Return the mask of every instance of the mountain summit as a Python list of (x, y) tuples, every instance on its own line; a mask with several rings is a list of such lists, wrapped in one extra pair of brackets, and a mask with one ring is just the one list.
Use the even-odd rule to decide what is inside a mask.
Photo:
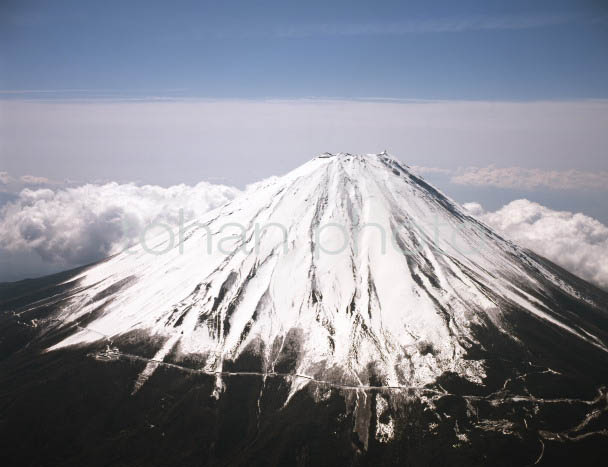
[[(265, 414), (300, 406), (305, 396), (320, 408), (341, 399), (336, 417), (343, 417), (353, 437), (339, 454), (359, 461), (380, 445), (388, 446), (376, 465), (406, 459), (415, 463), (430, 454), (423, 441), (413, 447), (405, 438), (418, 429), (421, 437), (439, 434), (466, 451), (500, 432), (511, 440), (506, 444), (526, 446), (519, 454), (531, 462), (543, 460), (546, 442), (563, 443), (570, 438), (605, 436), (589, 422), (605, 413), (608, 352), (608, 317), (605, 294), (540, 257), (504, 239), (387, 153), (365, 155), (324, 153), (282, 177), (268, 179), (249, 188), (242, 196), (194, 221), (177, 226), (156, 226), (161, 232), (104, 261), (69, 275), (38, 292), (6, 298), (3, 305), (16, 321), (32, 329), (30, 338), (44, 359), (86, 350), (96, 365), (111, 365), (125, 359), (138, 366), (137, 374), (124, 382), (135, 401), (149, 386), (168, 384), (159, 373), (186, 371), (208, 379), (207, 396), (219, 403), (239, 386), (238, 376), (257, 377), (255, 401), (242, 402), (259, 428), (246, 451), (259, 441)], [(537, 413), (547, 414), (547, 404), (578, 407), (568, 426), (534, 421)], [(264, 387), (280, 405), (264, 409)], [(318, 459), (305, 439), (307, 457)], [(267, 378), (281, 382), (269, 390)]]

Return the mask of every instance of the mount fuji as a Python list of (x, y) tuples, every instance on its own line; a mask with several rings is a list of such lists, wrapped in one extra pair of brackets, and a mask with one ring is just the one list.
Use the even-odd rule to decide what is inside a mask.
[(259, 182), (237, 198), (195, 220), (174, 227), (160, 226), (161, 233), (98, 263), (45, 278), (0, 285), (0, 433), (0, 445), (13, 465), (106, 465), (551, 465), (571, 463), (594, 466), (608, 453), (608, 295), (547, 260), (505, 239), (386, 152), (369, 155), (323, 153), (286, 175)]

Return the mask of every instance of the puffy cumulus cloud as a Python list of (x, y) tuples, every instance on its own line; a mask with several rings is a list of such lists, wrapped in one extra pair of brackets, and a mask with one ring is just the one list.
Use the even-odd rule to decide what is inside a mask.
[(562, 171), (552, 170), (532, 169), (517, 167), (500, 168), (492, 166), (486, 167), (470, 167), (458, 170), (451, 178), (451, 182), (462, 185), (485, 186), (492, 186), (501, 188), (522, 189), (533, 189), (546, 188), (560, 190), (608, 190), (608, 171), (600, 171), (592, 172), (576, 170), (568, 170)]
[(485, 213), (484, 212), (483, 206), (479, 203), (475, 202), (471, 202), (463, 204), (463, 207), (472, 215), (478, 217)]
[(517, 243), (536, 252), (577, 275), (603, 288), (608, 290), (608, 227), (595, 219), (580, 213), (553, 210), (534, 202), (524, 199), (511, 202), (494, 212), (485, 212), (479, 203), (468, 203), (463, 206), (471, 213)]
[(47, 262), (67, 267), (83, 264), (97, 260), (114, 253), (136, 241), (144, 230), (154, 223), (162, 223), (177, 227), (182, 212), (184, 221), (189, 221), (233, 198), (241, 192), (235, 188), (203, 182), (194, 186), (178, 185), (165, 188), (157, 186), (112, 183), (56, 189), (45, 188), (35, 189), (26, 188), (21, 191), (16, 200), (8, 203), (0, 211), (0, 247), (14, 255), (21, 253), (29, 255), (34, 252)]

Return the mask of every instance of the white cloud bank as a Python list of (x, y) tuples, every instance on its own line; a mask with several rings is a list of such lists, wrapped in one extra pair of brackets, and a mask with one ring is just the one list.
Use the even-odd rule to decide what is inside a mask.
[[(153, 223), (162, 223), (177, 227), (181, 209), (185, 221), (191, 220), (237, 196), (241, 192), (235, 188), (203, 182), (194, 186), (178, 185), (165, 188), (159, 186), (110, 183), (101, 185), (91, 184), (76, 187), (23, 189), (16, 200), (8, 203), (0, 211), (0, 248), (12, 255), (12, 268), (20, 266), (19, 258), (31, 258), (35, 254), (47, 264), (55, 265), (57, 270), (84, 264), (104, 258), (139, 240), (141, 233)], [(494, 212), (485, 212), (480, 203), (466, 203), (465, 208), (512, 240), (542, 255), (583, 278), (604, 288), (608, 288), (608, 228), (597, 220), (580, 213), (556, 211), (522, 198)], [(37, 270), (31, 268), (16, 277), (30, 275)], [(49, 273), (48, 269), (35, 265), (40, 273)], [(15, 278), (14, 274), (0, 279)]]
[(525, 199), (520, 199), (509, 203), (495, 212), (485, 212), (480, 203), (468, 203), (464, 205), (469, 212), (517, 243), (536, 252), (586, 280), (608, 290), (608, 227), (595, 219), (580, 213), (553, 210)]
[(0, 211), (0, 247), (13, 254), (36, 252), (44, 261), (67, 267), (79, 265), (101, 259), (120, 250), (138, 239), (142, 231), (155, 222), (177, 227), (181, 210), (185, 221), (193, 219), (207, 211), (225, 203), (241, 192), (235, 188), (203, 182), (194, 186), (178, 185), (165, 188), (159, 186), (111, 183), (100, 185), (90, 184), (71, 188), (49, 189), (23, 189), (15, 201), (7, 203)]

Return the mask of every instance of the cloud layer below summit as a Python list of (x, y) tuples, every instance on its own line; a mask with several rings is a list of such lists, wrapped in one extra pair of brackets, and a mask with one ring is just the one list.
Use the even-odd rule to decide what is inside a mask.
[[(235, 188), (203, 182), (193, 186), (177, 185), (165, 188), (159, 186), (111, 183), (66, 187), (27, 188), (22, 190), (13, 201), (6, 203), (0, 211), (0, 261), (4, 262), (2, 280), (12, 280), (31, 275), (37, 275), (97, 261), (163, 229), (177, 226), (182, 215), (185, 222), (191, 220), (239, 195), (241, 191)], [(581, 277), (604, 288), (608, 288), (608, 227), (597, 220), (583, 214), (554, 210), (524, 198), (510, 203), (495, 211), (487, 211), (478, 203), (468, 203), (464, 206), (472, 213), (510, 239), (544, 256)]]
[[(55, 270), (65, 269), (96, 261), (115, 253), (144, 238), (148, 238), (169, 228), (176, 228), (181, 221), (187, 222), (234, 198), (241, 191), (235, 188), (202, 182), (194, 186), (178, 185), (165, 188), (159, 186), (110, 183), (100, 185), (90, 184), (76, 187), (24, 189), (19, 193), (16, 199), (5, 204), (0, 211), (0, 261), (5, 262), (4, 275), (0, 280), (10, 280), (29, 274), (35, 275), (38, 267), (42, 273), (49, 272), (49, 264)], [(20, 261), (21, 257), (29, 258), (24, 262)]]
[(495, 212), (486, 212), (479, 203), (465, 203), (465, 208), (508, 238), (525, 247), (547, 258), (582, 278), (608, 290), (608, 227), (597, 220), (584, 214), (553, 210), (524, 198), (511, 202)]

